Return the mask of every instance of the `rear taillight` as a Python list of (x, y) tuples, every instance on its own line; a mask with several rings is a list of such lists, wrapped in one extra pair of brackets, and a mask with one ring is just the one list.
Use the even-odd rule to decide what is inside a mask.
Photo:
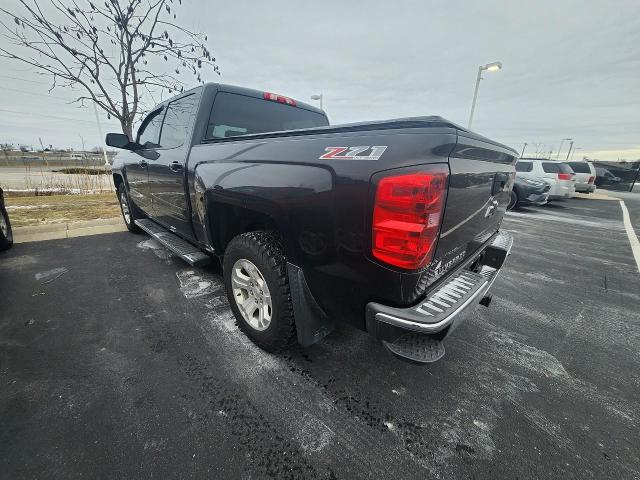
[(262, 97), (266, 100), (273, 101), (293, 106), (296, 106), (296, 102), (294, 99), (277, 94), (268, 92), (264, 92)]
[(593, 183), (595, 180), (595, 176), (590, 176), (588, 180), (588, 183)]
[(557, 176), (558, 176), (558, 180), (571, 180), (572, 176), (570, 173), (558, 173)]
[(448, 167), (444, 165), (434, 165), (427, 171), (385, 177), (379, 180), (376, 192), (372, 228), (372, 253), (375, 258), (394, 266), (406, 269), (419, 269), (428, 264), (433, 256), (442, 218), (448, 173)]

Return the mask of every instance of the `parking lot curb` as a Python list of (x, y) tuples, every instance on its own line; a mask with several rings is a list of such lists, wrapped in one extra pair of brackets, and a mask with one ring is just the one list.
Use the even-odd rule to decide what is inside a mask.
[(588, 194), (584, 193), (579, 193), (574, 193), (574, 198), (586, 199), (597, 200), (607, 200), (618, 201), (619, 199), (615, 197), (611, 196), (604, 192), (596, 192)]
[(24, 243), (42, 241), (56, 239), (69, 238), (118, 232), (127, 230), (120, 216), (112, 218), (102, 219), (36, 226), (20, 227), (13, 228), (14, 243)]

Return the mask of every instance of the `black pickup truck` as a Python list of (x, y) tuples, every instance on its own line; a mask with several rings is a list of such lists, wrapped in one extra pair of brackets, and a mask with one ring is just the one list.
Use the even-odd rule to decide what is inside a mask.
[(207, 84), (160, 103), (143, 121), (134, 141), (121, 134), (107, 134), (107, 145), (128, 150), (115, 157), (113, 175), (125, 222), (130, 231), (146, 231), (194, 266), (203, 266), (215, 258), (221, 262), (228, 298), (240, 328), (260, 347), (275, 352), (298, 342), (305, 347), (320, 340), (342, 321), (368, 332), (398, 356), (417, 362), (437, 361), (444, 353), (442, 341), (478, 303), (489, 305), (488, 291), (512, 245), (511, 236), (499, 230), (513, 184), (517, 152), (438, 117), (419, 117), (331, 126), (324, 111), (281, 95), (220, 84)]

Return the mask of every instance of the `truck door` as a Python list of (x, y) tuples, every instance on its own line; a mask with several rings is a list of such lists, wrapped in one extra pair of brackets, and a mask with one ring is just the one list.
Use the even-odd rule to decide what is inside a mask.
[(191, 93), (172, 101), (167, 105), (161, 129), (157, 160), (149, 162), (149, 191), (152, 198), (154, 219), (166, 227), (186, 237), (194, 237), (190, 215), (186, 187), (187, 181), (186, 162), (190, 145), (190, 136), (198, 94)]
[(130, 156), (125, 168), (130, 197), (134, 204), (146, 213), (150, 214), (152, 210), (152, 201), (149, 193), (148, 176), (148, 166), (151, 161), (158, 156), (156, 149), (158, 145), (163, 109), (157, 109), (148, 115), (139, 128), (136, 141), (144, 147)]

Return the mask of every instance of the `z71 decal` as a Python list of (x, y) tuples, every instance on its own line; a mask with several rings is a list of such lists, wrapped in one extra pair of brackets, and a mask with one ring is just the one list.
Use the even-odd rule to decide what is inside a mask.
[[(319, 159), (328, 160), (336, 159), (337, 160), (378, 160), (386, 150), (388, 146), (355, 146), (351, 147), (326, 147), (325, 149), (326, 153), (319, 157)], [(360, 155), (364, 152), (368, 152), (368, 155)]]

